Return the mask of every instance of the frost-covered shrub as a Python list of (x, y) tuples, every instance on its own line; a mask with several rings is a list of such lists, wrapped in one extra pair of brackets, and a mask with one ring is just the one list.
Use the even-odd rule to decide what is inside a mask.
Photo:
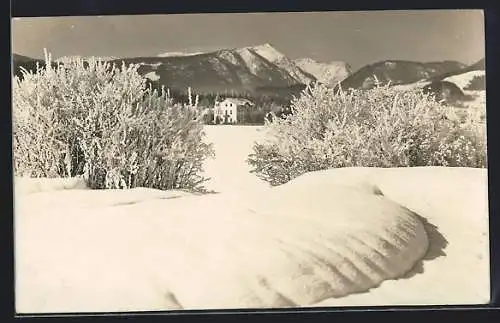
[(23, 79), (15, 78), (13, 86), (13, 161), (15, 175), (34, 177), (64, 177), (83, 176), (91, 188), (120, 188), (147, 187), (161, 189), (198, 189), (205, 178), (200, 176), (203, 160), (213, 154), (211, 146), (203, 142), (203, 126), (194, 106), (174, 105), (165, 90), (160, 92), (146, 87), (146, 80), (137, 73), (137, 65), (117, 67), (108, 63), (94, 60), (86, 62), (80, 59), (51, 68), (50, 56), (46, 55), (46, 68), (37, 68), (36, 72), (24, 72)]
[(452, 108), (443, 106), (430, 96), (417, 89), (400, 90), (387, 86), (379, 87), (369, 90), (355, 90), (348, 92), (338, 92), (321, 85), (314, 85), (304, 91), (300, 97), (291, 102), (292, 114), (283, 119), (277, 118), (266, 126), (269, 135), (267, 141), (255, 144), (253, 153), (249, 157), (248, 162), (258, 176), (274, 185), (282, 184), (304, 173), (323, 169), (360, 166), (365, 167), (451, 166), (486, 167), (485, 133), (473, 119), (463, 122), (456, 118)]

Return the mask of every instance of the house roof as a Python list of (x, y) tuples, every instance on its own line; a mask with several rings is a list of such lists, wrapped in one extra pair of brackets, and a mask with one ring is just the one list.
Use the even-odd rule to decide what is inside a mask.
[(254, 103), (249, 100), (245, 99), (235, 98), (227, 98), (223, 100), (223, 102), (225, 101), (233, 103), (236, 105), (246, 105), (244, 104), (254, 105)]

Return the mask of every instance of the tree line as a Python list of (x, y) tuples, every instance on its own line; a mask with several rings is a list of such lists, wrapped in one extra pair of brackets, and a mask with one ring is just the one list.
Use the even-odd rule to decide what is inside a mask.
[[(227, 122), (221, 118), (218, 120), (214, 118), (214, 113), (213, 109), (216, 101), (222, 101), (227, 98), (246, 99), (253, 103), (253, 107), (239, 107), (237, 112), (238, 116), (238, 120), (237, 124), (258, 125), (264, 124), (266, 120), (271, 121), (273, 117), (283, 117), (291, 113), (290, 106), (293, 95), (285, 95), (282, 93), (270, 93), (242, 92), (229, 90), (222, 92), (198, 92), (194, 89), (192, 94), (198, 97), (198, 108), (203, 115), (203, 122), (206, 124), (225, 124)], [(170, 96), (174, 103), (189, 102), (189, 94), (188, 90), (169, 89)], [(161, 86), (156, 82), (148, 81), (148, 85), (161, 90)]]

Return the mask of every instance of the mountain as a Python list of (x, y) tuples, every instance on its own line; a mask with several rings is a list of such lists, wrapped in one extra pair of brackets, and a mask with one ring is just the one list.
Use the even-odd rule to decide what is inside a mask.
[(486, 88), (485, 79), (485, 59), (481, 60), (473, 64), (437, 75), (417, 82), (400, 85), (394, 87), (405, 88), (411, 87), (418, 88), (422, 88), (425, 92), (435, 94), (438, 99), (443, 99), (449, 103), (455, 103), (459, 102), (463, 105), (469, 105), (482, 106)]
[(462, 74), (469, 72), (478, 71), (485, 71), (485, 59), (483, 58), (477, 62), (468, 66), (453, 70), (437, 75), (432, 78), (434, 80), (442, 80), (448, 77), (451, 77), (455, 75)]
[[(484, 110), (486, 102), (486, 82), (485, 78), (486, 74), (485, 67), (485, 60), (484, 58), (475, 63), (458, 70), (442, 74), (435, 77), (430, 80), (431, 82), (425, 89), (434, 86), (439, 86), (439, 84), (448, 84), (448, 86), (453, 86), (459, 89), (464, 94), (460, 96), (456, 95), (462, 106)], [(455, 93), (459, 93), (455, 89)]]
[[(294, 93), (305, 81), (309, 82), (315, 79), (295, 66), (285, 55), (268, 45), (230, 49), (225, 49), (204, 53), (164, 53), (157, 57), (103, 58), (109, 62), (121, 65), (123, 61), (127, 64), (139, 64), (139, 73), (150, 79), (156, 85), (163, 85), (174, 90), (185, 91), (189, 86), (199, 93), (248, 93), (255, 92), (266, 93), (275, 89), (281, 93)], [(15, 72), (20, 75), (20, 66), (34, 70), (37, 62), (44, 64), (43, 61), (34, 59), (20, 55), (14, 55), (13, 59)], [(64, 63), (79, 56), (73, 57), (61, 57), (55, 62)], [(89, 58), (79, 57), (85, 59)]]
[(393, 87), (402, 89), (411, 88), (422, 88), (424, 92), (434, 94), (438, 100), (442, 100), (449, 104), (456, 104), (464, 106), (476, 105), (484, 95), (485, 85), (485, 60), (482, 59), (477, 62), (468, 66), (459, 62), (453, 61), (448, 61), (424, 63), (407, 61), (401, 61), (387, 60), (364, 66), (341, 82), (340, 86), (344, 89), (352, 88), (357, 89), (369, 89), (375, 86), (375, 76), (381, 84), (390, 83)]
[(436, 76), (430, 79), (434, 82), (441, 81), (448, 81), (454, 83), (462, 89), (465, 90), (486, 90), (485, 77), (485, 59), (483, 58), (477, 62), (466, 67), (445, 73)]
[(299, 68), (313, 76), (320, 82), (330, 86), (335, 86), (341, 81), (348, 77), (351, 73), (351, 69), (350, 65), (345, 62), (337, 61), (326, 63), (318, 62), (310, 58), (302, 58), (294, 60), (294, 62)]
[[(138, 64), (140, 74), (148, 78), (154, 86), (165, 86), (174, 91), (184, 91), (189, 87), (201, 94), (216, 93), (259, 94), (285, 96), (298, 95), (306, 85), (319, 79), (313, 74), (321, 72), (321, 81), (328, 80), (335, 80), (346, 72), (332, 65), (322, 65), (316, 64), (317, 68), (311, 68), (312, 63), (307, 64), (308, 70), (304, 70), (294, 61), (290, 59), (270, 44), (260, 44), (262, 45), (215, 50), (217, 51), (191, 53), (183, 52), (167, 52), (151, 57), (133, 57), (123, 58), (107, 57), (102, 59), (120, 65), (124, 62), (128, 64)], [(19, 57), (14, 59), (17, 63), (15, 70), (21, 65), (34, 69), (33, 60), (28, 58), (23, 60)], [(62, 57), (55, 61), (62, 64), (74, 58), (89, 59), (85, 57), (74, 56), (76, 57)]]
[(486, 90), (485, 77), (485, 70), (475, 70), (471, 71), (467, 71), (463, 73), (459, 74), (455, 74), (451, 76), (445, 77), (442, 81), (450, 82), (455, 84), (463, 90), (467, 91), (470, 90)]
[(269, 44), (259, 45), (259, 46), (225, 49), (202, 53), (166, 53), (156, 57), (139, 57), (119, 59), (110, 61), (121, 64), (122, 59), (128, 64), (133, 63), (140, 65), (139, 72), (158, 84), (163, 85), (174, 90), (185, 90), (188, 86), (198, 93), (231, 92), (243, 93), (266, 92), (276, 88), (278, 92), (294, 92), (304, 84), (314, 81), (315, 77), (303, 71), (284, 55)]
[(413, 83), (421, 80), (425, 80), (446, 73), (459, 70), (467, 66), (459, 62), (453, 61), (431, 62), (427, 63), (398, 60), (388, 60), (369, 65), (363, 67), (345, 79), (340, 84), (343, 89), (353, 88), (356, 89), (368, 89), (375, 86), (375, 76), (381, 84), (391, 83), (393, 85)]
[[(352, 74), (348, 63), (335, 61), (327, 63), (318, 62), (309, 58), (292, 60), (268, 43), (263, 45), (226, 49), (199, 53), (169, 52), (150, 57), (134, 57), (124, 58), (106, 57), (101, 59), (120, 65), (124, 62), (128, 64), (138, 64), (140, 74), (146, 77), (153, 86), (164, 86), (176, 92), (185, 92), (189, 86), (198, 94), (255, 95), (275, 96), (282, 98), (289, 98), (300, 93), (308, 83), (315, 81), (334, 86), (339, 82), (343, 89), (349, 88), (364, 89), (374, 86), (374, 74), (381, 83), (389, 82), (394, 85), (404, 85), (424, 87), (432, 84), (431, 89), (456, 93), (459, 98), (461, 93), (469, 89), (484, 89), (484, 59), (470, 66), (454, 61), (447, 61), (426, 63), (397, 60), (388, 60), (365, 66)], [(21, 76), (20, 67), (35, 69), (37, 61), (43, 65), (43, 61), (21, 55), (13, 54), (14, 73)], [(74, 57), (63, 57), (57, 60), (63, 63)]]
[(286, 71), (300, 83), (304, 84), (308, 84), (311, 82), (316, 81), (315, 77), (309, 73), (304, 71), (291, 60), (283, 54), (278, 51), (270, 44), (267, 43), (262, 45), (246, 48), (252, 51), (271, 62), (275, 64)]
[(426, 80), (428, 84), (449, 83), (454, 85), (464, 92), (477, 91), (486, 91), (485, 76), (486, 73), (485, 68), (485, 62), (484, 58), (477, 62), (468, 66), (458, 69), (441, 74), (430, 78)]

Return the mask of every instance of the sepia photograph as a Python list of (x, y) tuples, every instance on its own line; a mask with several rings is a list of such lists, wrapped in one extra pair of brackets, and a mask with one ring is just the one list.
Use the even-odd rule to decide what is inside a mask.
[(483, 10), (388, 10), (384, 11), (353, 11), (12, 17), (12, 154), (14, 205), (14, 257), (15, 309), (17, 314), (164, 312), (184, 310), (211, 310), (369, 307), (380, 306), (476, 305), (490, 303), (490, 265), (486, 115), (485, 36)]

